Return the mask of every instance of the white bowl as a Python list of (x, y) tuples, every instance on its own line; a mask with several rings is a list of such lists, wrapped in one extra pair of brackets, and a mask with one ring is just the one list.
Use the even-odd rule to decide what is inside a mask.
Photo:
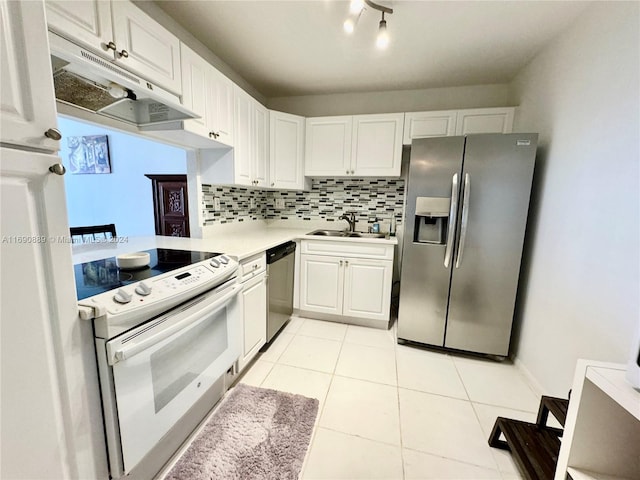
[(121, 269), (135, 269), (144, 267), (148, 265), (150, 261), (150, 254), (147, 252), (137, 252), (135, 253), (117, 255), (116, 260), (117, 266)]

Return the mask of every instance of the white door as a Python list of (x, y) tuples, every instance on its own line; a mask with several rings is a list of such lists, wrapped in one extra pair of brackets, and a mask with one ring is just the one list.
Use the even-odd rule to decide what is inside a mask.
[(53, 152), (59, 150), (59, 142), (46, 136), (45, 132), (56, 135), (52, 130), (57, 128), (55, 100), (43, 3), (0, 0), (0, 142)]
[(315, 312), (338, 315), (342, 314), (343, 304), (344, 260), (336, 257), (302, 254), (300, 258), (300, 309)]
[(252, 186), (252, 124), (253, 108), (252, 103), (253, 99), (238, 87), (234, 87), (234, 113), (235, 117), (234, 140), (234, 179), (236, 184)]
[(325, 117), (307, 118), (305, 128), (305, 176), (342, 176), (351, 175), (352, 116), (338, 116), (336, 117)]
[(255, 185), (264, 187), (268, 186), (269, 164), (268, 166), (269, 156), (269, 117), (268, 110), (256, 101), (252, 99), (254, 114), (254, 133), (253, 142), (254, 140), (253, 178)]
[(183, 105), (201, 117), (185, 121), (185, 128), (200, 135), (207, 137), (210, 131), (210, 105), (207, 101), (209, 90), (209, 72), (212, 68), (210, 64), (185, 45), (181, 44), (182, 77), (183, 95)]
[(413, 139), (426, 138), (455, 135), (456, 119), (457, 111), (433, 111), (431, 112), (411, 112), (405, 114), (403, 140), (403, 144), (410, 145)]
[(66, 0), (45, 0), (47, 22), (50, 29), (59, 33), (63, 36), (79, 41), (92, 50), (113, 60), (113, 51), (106, 46), (114, 39), (111, 18), (111, 2), (107, 0), (86, 0), (82, 1)]
[(180, 57), (180, 44), (179, 39), (130, 2), (126, 1), (113, 1), (112, 6), (114, 33), (116, 48), (115, 58), (122, 66), (135, 72), (179, 95), (182, 93)]
[(233, 100), (233, 84), (231, 80), (218, 71), (213, 66), (209, 70), (209, 78), (208, 82), (210, 94), (209, 96), (211, 116), (211, 124), (213, 132), (217, 135), (216, 140), (226, 145), (233, 146), (234, 103)]
[(392, 280), (392, 261), (385, 261), (348, 258), (345, 262), (344, 299), (343, 315), (381, 320), (388, 320), (390, 313), (390, 304)]
[[(49, 172), (49, 167), (60, 162), (58, 156), (1, 148), (0, 153), (0, 190), (2, 210), (0, 229), (2, 237), (0, 255), (2, 263), (0, 278), (2, 287), (0, 306), (1, 329), (0, 334), (0, 373), (2, 396), (0, 442), (0, 479), (58, 479), (74, 477), (69, 468), (78, 452), (69, 448), (73, 439), (66, 435), (73, 430), (66, 400), (64, 368), (59, 362), (62, 354), (59, 342), (60, 324), (66, 321), (78, 322), (70, 247), (62, 238), (68, 236), (63, 177)], [(37, 3), (29, 2), (30, 8), (37, 8)]]
[(509, 107), (505, 108), (490, 108), (461, 110), (457, 112), (456, 129), (456, 135), (476, 134), (487, 133), (511, 133), (513, 124), (514, 114), (514, 108)]
[(404, 121), (404, 113), (397, 114), (367, 115), (358, 115), (353, 117), (352, 167), (352, 174), (359, 176), (400, 176), (402, 149), (402, 137)]
[(281, 112), (270, 111), (270, 153), (269, 157), (270, 171), (270, 186), (275, 188), (294, 189), (304, 189), (304, 126), (305, 118)]
[(243, 309), (243, 336), (242, 353), (238, 363), (239, 370), (242, 370), (253, 358), (266, 342), (267, 324), (267, 304), (266, 275), (262, 274), (250, 280), (243, 286), (243, 290), (241, 294)]

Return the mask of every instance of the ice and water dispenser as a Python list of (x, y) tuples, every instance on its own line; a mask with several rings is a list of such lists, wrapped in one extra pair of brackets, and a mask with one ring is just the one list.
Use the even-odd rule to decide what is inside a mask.
[(449, 217), (450, 201), (450, 197), (417, 197), (415, 210), (414, 243), (437, 244), (443, 245), (446, 244), (447, 233)]

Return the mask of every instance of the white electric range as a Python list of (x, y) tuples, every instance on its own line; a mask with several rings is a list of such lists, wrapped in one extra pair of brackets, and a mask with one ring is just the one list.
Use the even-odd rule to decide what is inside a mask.
[(148, 267), (135, 270), (118, 269), (115, 257), (75, 265), (75, 272), (80, 318), (93, 321), (111, 477), (149, 478), (157, 473), (180, 445), (224, 393), (224, 376), (240, 356), (240, 314), (237, 297), (242, 288), (236, 281), (237, 261), (223, 254), (167, 249), (148, 250), (151, 259)]

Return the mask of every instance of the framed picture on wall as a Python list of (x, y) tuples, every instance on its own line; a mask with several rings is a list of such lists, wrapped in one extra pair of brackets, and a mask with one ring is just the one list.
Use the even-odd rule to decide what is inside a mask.
[(108, 138), (106, 135), (93, 135), (91, 136), (72, 136), (67, 138), (67, 143), (69, 150), (69, 169), (72, 174), (98, 174), (111, 173), (110, 159), (109, 155)]

